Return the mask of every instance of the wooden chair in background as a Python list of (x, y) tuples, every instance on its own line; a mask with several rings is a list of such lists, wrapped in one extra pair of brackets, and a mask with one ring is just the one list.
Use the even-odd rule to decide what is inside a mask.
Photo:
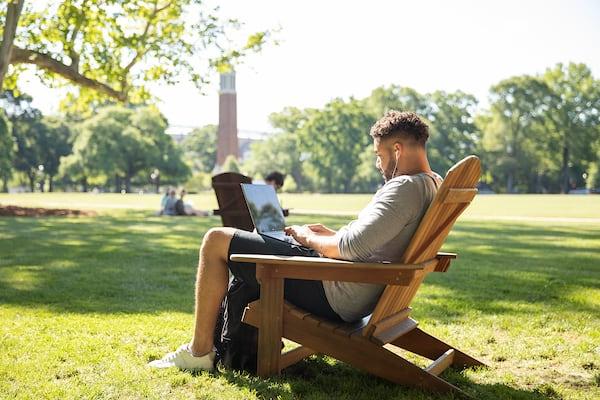
[(255, 228), (253, 223), (242, 192), (240, 183), (252, 183), (252, 178), (235, 172), (226, 172), (212, 176), (212, 186), (216, 196), (219, 209), (213, 211), (214, 215), (220, 215), (224, 227), (233, 227), (251, 232)]
[[(452, 392), (459, 395), (465, 395), (460, 389), (438, 377), (448, 367), (463, 368), (485, 364), (418, 328), (418, 323), (410, 317), (410, 305), (424, 278), (431, 272), (446, 272), (452, 259), (456, 258), (456, 254), (439, 252), (455, 221), (471, 202), (477, 192), (476, 186), (480, 176), (480, 163), (478, 157), (470, 156), (451, 167), (404, 254), (401, 264), (379, 263), (361, 263), (322, 258), (232, 254), (231, 261), (257, 263), (257, 278), (261, 284), (260, 299), (248, 305), (242, 321), (259, 328), (258, 374), (264, 377), (277, 374), (284, 368), (316, 353), (325, 354), (396, 383), (438, 392)], [(315, 316), (283, 301), (283, 278), (378, 283), (387, 285), (372, 314), (357, 323), (335, 323)], [(423, 369), (408, 361), (393, 351), (396, 346), (434, 361)], [(282, 336), (302, 346), (282, 354), (281, 349)]]
[[(221, 216), (222, 222), (224, 227), (232, 227), (243, 230), (249, 231), (253, 231), (255, 227), (252, 220), (240, 186), (241, 183), (252, 183), (252, 178), (236, 172), (224, 172), (216, 175), (212, 177), (212, 186), (216, 196), (219, 209), (213, 210), (213, 214)], [(284, 217), (289, 215), (289, 209), (283, 209)]]

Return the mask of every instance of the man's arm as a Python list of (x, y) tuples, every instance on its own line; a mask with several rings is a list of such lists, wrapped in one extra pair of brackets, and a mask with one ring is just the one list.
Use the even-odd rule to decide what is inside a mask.
[(341, 258), (338, 247), (339, 239), (335, 234), (336, 232), (320, 224), (314, 224), (301, 226), (296, 225), (285, 228), (286, 234), (291, 236), (302, 245), (313, 249), (325, 257), (332, 258)]

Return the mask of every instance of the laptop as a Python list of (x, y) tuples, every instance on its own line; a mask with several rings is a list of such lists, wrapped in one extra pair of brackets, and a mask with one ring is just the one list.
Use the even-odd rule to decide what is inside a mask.
[(284, 231), (285, 223), (283, 212), (275, 191), (271, 185), (261, 184), (248, 184), (242, 183), (241, 188), (253, 222), (258, 233), (274, 239), (299, 246), (303, 246), (292, 237), (286, 235)]

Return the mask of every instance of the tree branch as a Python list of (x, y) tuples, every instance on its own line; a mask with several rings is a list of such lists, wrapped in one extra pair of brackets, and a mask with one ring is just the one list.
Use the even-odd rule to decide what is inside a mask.
[(10, 64), (33, 64), (41, 68), (55, 73), (81, 86), (93, 89), (105, 94), (119, 101), (126, 101), (126, 93), (123, 91), (117, 91), (108, 85), (86, 77), (70, 66), (64, 64), (54, 59), (49, 55), (13, 46)]
[[(140, 35), (139, 42), (145, 44), (145, 40), (148, 34), (150, 28), (155, 17), (161, 12), (165, 10), (171, 6), (173, 2), (169, 2), (161, 8), (157, 8), (158, 6), (158, 1), (155, 1), (154, 6), (153, 12), (149, 17), (143, 33)], [(125, 73), (128, 73), (130, 70), (145, 53), (145, 51), (136, 51), (136, 54), (124, 69)]]
[(2, 41), (0, 44), (0, 91), (1, 91), (5, 75), (7, 71), (13, 49), (13, 44), (20, 15), (24, 4), (24, 0), (17, 0), (15, 1), (10, 1), (7, 6), (7, 11)]

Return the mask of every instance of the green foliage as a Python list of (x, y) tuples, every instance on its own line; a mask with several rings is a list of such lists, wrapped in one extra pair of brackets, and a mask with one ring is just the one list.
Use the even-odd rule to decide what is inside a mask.
[(77, 87), (63, 102), (63, 106), (76, 115), (92, 115), (90, 105), (98, 107), (106, 104), (107, 100), (141, 104), (151, 99), (148, 84), (174, 84), (178, 82), (191, 82), (201, 90), (209, 80), (209, 72), (230, 68), (249, 54), (260, 50), (269, 39), (270, 31), (253, 32), (244, 43), (235, 44), (230, 38), (239, 30), (241, 24), (237, 21), (219, 17), (218, 7), (212, 7), (200, 0), (161, 1), (153, 0), (107, 1), (95, 0), (63, 0), (59, 2), (39, 1), (26, 1), (18, 24), (14, 45), (19, 54), (36, 55), (30, 58), (18, 57), (11, 60), (13, 65), (5, 82), (7, 88), (15, 88), (18, 75), (22, 72), (21, 63), (36, 64), (38, 76), (46, 85), (57, 87), (68, 83)]
[(194, 129), (186, 136), (181, 145), (185, 153), (185, 159), (194, 171), (198, 171), (208, 173), (213, 171), (216, 162), (217, 150), (217, 126), (213, 125), (207, 125), (203, 127)]
[(498, 189), (504, 186), (506, 191), (533, 192), (567, 192), (571, 186), (584, 186), (583, 173), (589, 169), (593, 172), (593, 165), (598, 158), (596, 151), (600, 142), (600, 81), (594, 79), (589, 69), (583, 64), (558, 65), (539, 76), (518, 76), (503, 81), (491, 88), (491, 105), (488, 115), (478, 118), (480, 127), (483, 132), (482, 148), (486, 166), (492, 173), (494, 186)]
[(243, 169), (248, 172), (251, 176), (265, 176), (273, 171), (280, 171), (287, 174), (285, 184), (287, 185), (288, 179), (293, 179), (296, 187), (293, 191), (306, 189), (307, 181), (301, 160), (302, 156), (297, 135), (299, 127), (307, 120), (308, 111), (304, 112), (296, 108), (286, 108), (281, 113), (271, 114), (270, 119), (272, 125), (279, 131), (264, 141), (256, 142), (251, 145), (250, 157), (244, 161)]
[(155, 107), (149, 107), (134, 109), (112, 106), (101, 110), (98, 114), (81, 125), (79, 133), (75, 141), (73, 157), (65, 160), (65, 173), (72, 172), (80, 179), (102, 176), (106, 178), (115, 177), (115, 190), (120, 191), (120, 179), (124, 179), (126, 192), (131, 192), (131, 179), (139, 173), (144, 173), (143, 177), (148, 177), (157, 170), (161, 176), (185, 180), (189, 175), (189, 170), (182, 160), (182, 153), (174, 144), (171, 137), (165, 133), (167, 122)]
[(432, 169), (437, 172), (443, 174), (451, 167), (466, 156), (477, 153), (477, 148), (480, 138), (480, 133), (474, 122), (477, 101), (475, 97), (460, 91), (449, 93), (437, 91), (428, 96), (430, 100), (430, 111), (423, 116), (430, 122), (430, 139), (428, 145), (428, 153)]
[(231, 155), (227, 156), (221, 168), (221, 172), (235, 172), (239, 173), (241, 172), (239, 164), (235, 156)]
[(196, 172), (186, 181), (184, 186), (189, 193), (197, 192), (206, 190), (210, 190), (212, 187), (211, 174), (206, 172)]
[(429, 154), (432, 167), (443, 174), (455, 163), (467, 155), (476, 152), (480, 134), (474, 122), (476, 102), (474, 96), (459, 92), (452, 93), (438, 92), (423, 95), (410, 88), (392, 87), (375, 89), (368, 98), (361, 100), (351, 99), (347, 101), (337, 99), (329, 103), (322, 109), (308, 109), (286, 108), (282, 112), (271, 115), (271, 123), (277, 130), (276, 134), (267, 140), (253, 145), (250, 158), (245, 162), (245, 167), (253, 174), (259, 173), (263, 175), (276, 168), (293, 176), (300, 190), (310, 189), (323, 192), (373, 192), (382, 182), (382, 177), (376, 168), (371, 139), (368, 133), (373, 123), (390, 109), (409, 110), (418, 110), (431, 126), (431, 138), (429, 146)]
[(323, 110), (313, 113), (298, 132), (298, 139), (301, 147), (307, 154), (306, 162), (315, 172), (314, 179), (317, 184), (328, 192), (342, 192), (347, 193), (352, 191), (352, 179), (356, 173), (357, 165), (356, 161), (366, 146), (370, 145), (370, 138), (365, 128), (375, 122), (373, 118), (364, 108), (361, 102), (352, 99), (347, 102), (340, 99), (336, 99), (325, 106)]
[(589, 163), (598, 162), (596, 150), (600, 144), (600, 81), (594, 78), (590, 69), (586, 65), (571, 63), (567, 65), (558, 64), (553, 68), (549, 68), (541, 77), (551, 93), (546, 99), (547, 103), (547, 113), (544, 120), (544, 125), (548, 134), (547, 147), (555, 156), (555, 163), (561, 165), (561, 191), (566, 193), (573, 186), (584, 186), (580, 174), (572, 173), (578, 169), (583, 170), (587, 169)]

